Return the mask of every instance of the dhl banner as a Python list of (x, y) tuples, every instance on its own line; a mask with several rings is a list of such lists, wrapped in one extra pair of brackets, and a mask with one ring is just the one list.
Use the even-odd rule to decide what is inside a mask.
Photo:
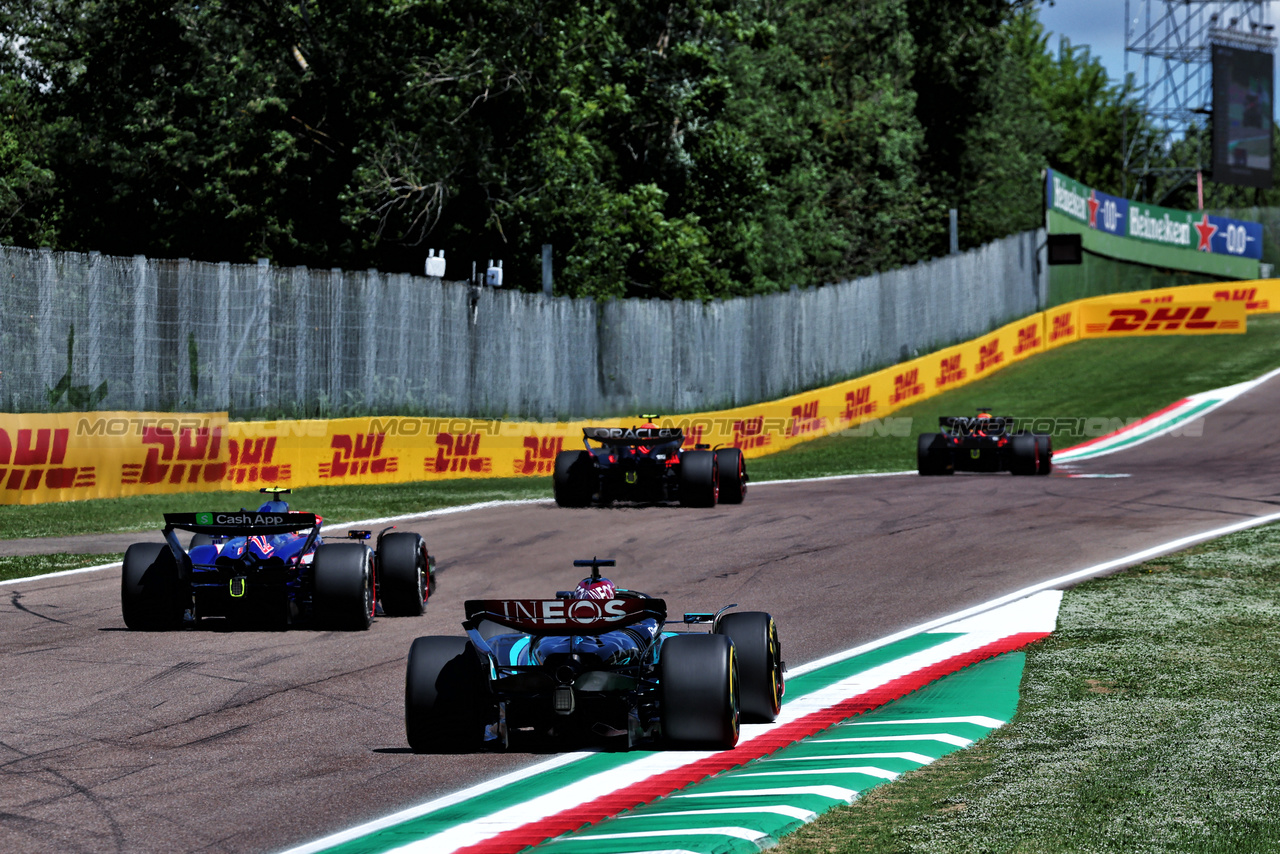
[(1158, 304), (1116, 301), (1085, 304), (1080, 307), (1081, 338), (1143, 335), (1198, 334), (1243, 334), (1246, 330), (1246, 310), (1244, 304), (1237, 302)]
[[(581, 422), (518, 422), (465, 418), (380, 417), (262, 422), (230, 422), (226, 413), (93, 412), (53, 414), (0, 414), (0, 504), (24, 504), (134, 495), (326, 485), (390, 483), (473, 477), (551, 476), (558, 451), (582, 448), (582, 427), (634, 425), (636, 418), (595, 419)], [(983, 378), (1032, 355), (1093, 335), (1244, 332), (1246, 314), (1280, 309), (1280, 279), (1239, 286), (1202, 285), (1081, 300), (1016, 321), (980, 337), (859, 378), (777, 400), (733, 409), (660, 418), (659, 425), (683, 429), (687, 448), (699, 444), (740, 448), (748, 458), (771, 454), (815, 438), (850, 429), (887, 428), (883, 418), (901, 408)]]

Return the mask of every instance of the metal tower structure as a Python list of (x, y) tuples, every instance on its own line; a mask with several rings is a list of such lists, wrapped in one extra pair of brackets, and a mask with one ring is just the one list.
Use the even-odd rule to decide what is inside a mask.
[[(1129, 78), (1131, 53), (1141, 65), (1134, 73), (1137, 91), (1145, 107), (1145, 115), (1171, 139), (1190, 130), (1193, 125), (1210, 125), (1212, 98), (1211, 44), (1218, 43), (1246, 49), (1274, 51), (1276, 44), (1270, 20), (1270, 0), (1125, 0), (1125, 79)], [(1126, 177), (1125, 196), (1130, 192), (1129, 176), (1135, 177), (1136, 190), (1140, 195), (1150, 178), (1162, 173), (1171, 176), (1175, 188), (1206, 168), (1209, 151), (1200, 151), (1197, 163), (1161, 168), (1151, 165), (1153, 152), (1136, 150), (1138, 141), (1129, 131), (1125, 120), (1123, 166)]]

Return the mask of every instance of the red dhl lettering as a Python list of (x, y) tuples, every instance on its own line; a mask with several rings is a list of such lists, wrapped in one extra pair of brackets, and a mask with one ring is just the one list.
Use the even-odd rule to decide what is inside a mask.
[(259, 482), (276, 484), (291, 481), (291, 465), (274, 462), (275, 436), (255, 439), (229, 440), (229, 461), (225, 482), (238, 484)]
[(695, 448), (699, 444), (703, 444), (704, 428), (703, 424), (690, 427), (692, 428), (684, 433), (685, 438), (682, 443), (682, 449), (690, 449)]
[(770, 445), (772, 437), (763, 431), (763, 416), (756, 417), (733, 422), (734, 435), (732, 446), (744, 450), (762, 447)]
[(894, 376), (894, 391), (891, 397), (891, 403), (895, 404), (922, 395), (925, 390), (924, 384), (918, 381), (918, 368), (914, 368)]
[(175, 435), (173, 429), (151, 426), (143, 427), (141, 443), (150, 446), (142, 463), (123, 463), (121, 471), (121, 485), (177, 484), (214, 483), (223, 481), (227, 475), (227, 463), (221, 460), (223, 427), (183, 428)]
[(386, 433), (370, 433), (368, 434), (338, 434), (332, 436), (330, 446), (334, 451), (333, 458), (328, 462), (319, 464), (319, 477), (325, 479), (372, 474), (395, 473), (398, 469), (398, 457), (391, 456), (383, 457), (381, 453)]
[(844, 421), (851, 422), (857, 419), (869, 416), (875, 413), (878, 407), (878, 402), (871, 400), (871, 385), (866, 385), (845, 394), (846, 406), (842, 417)]
[(1216, 291), (1213, 297), (1214, 301), (1245, 302), (1247, 311), (1265, 311), (1269, 309), (1269, 300), (1257, 298), (1257, 288), (1242, 288), (1228, 290)]
[(790, 435), (793, 437), (821, 431), (825, 425), (825, 418), (819, 417), (818, 412), (820, 404), (820, 400), (813, 400), (792, 408)]
[(0, 482), (4, 490), (31, 491), (39, 489), (42, 482), (48, 489), (66, 489), (94, 486), (96, 482), (95, 466), (64, 466), (70, 429), (20, 429), (16, 431), (16, 443), (7, 431), (0, 429)]
[(479, 456), (481, 435), (477, 433), (458, 434), (442, 433), (437, 435), (436, 442), (439, 447), (435, 456), (424, 458), (424, 472), (429, 473), (454, 473), (459, 472), (482, 473), (492, 471), (492, 458)]
[(1163, 296), (1143, 298), (1139, 299), (1139, 304), (1155, 304), (1172, 303), (1174, 299), (1173, 295), (1163, 295)]
[(979, 359), (975, 369), (975, 373), (981, 373), (1003, 362), (1004, 360), (1004, 353), (1000, 348), (999, 343), (999, 339), (995, 338), (986, 344), (979, 346)]
[(1033, 323), (1018, 329), (1018, 339), (1015, 345), (1015, 355), (1020, 355), (1025, 352), (1037, 349), (1041, 346), (1040, 323)]
[(1074, 316), (1072, 311), (1053, 316), (1052, 321), (1052, 328), (1050, 334), (1050, 341), (1056, 341), (1061, 338), (1074, 336), (1075, 330), (1073, 319)]
[(1237, 328), (1237, 324), (1205, 319), (1212, 309), (1208, 306), (1175, 308), (1163, 306), (1152, 311), (1145, 309), (1112, 309), (1108, 315), (1111, 319), (1109, 324), (1090, 324), (1091, 330), (1095, 327), (1103, 327), (1100, 331), (1112, 332), (1161, 331), (1171, 332), (1182, 328), (1194, 330), (1210, 330), (1216, 328)]
[(553, 473), (556, 455), (563, 450), (564, 437), (555, 437), (541, 438), (534, 436), (527, 436), (523, 438), (524, 452), (524, 457), (513, 461), (515, 473), (520, 475), (547, 474)]
[(935, 380), (936, 387), (942, 387), (962, 381), (967, 375), (967, 371), (961, 367), (962, 355), (958, 355), (940, 359), (939, 366), (939, 375)]

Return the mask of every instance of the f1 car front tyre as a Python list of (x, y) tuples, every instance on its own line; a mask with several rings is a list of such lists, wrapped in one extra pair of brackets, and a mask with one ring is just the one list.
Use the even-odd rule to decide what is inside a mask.
[(784, 689), (783, 663), (781, 657), (781, 647), (776, 624), (770, 614), (763, 612), (734, 612), (722, 615), (714, 632), (730, 637), (736, 650), (740, 680), (739, 699), (741, 718), (745, 723), (772, 723), (779, 713)]
[(590, 503), (598, 485), (598, 480), (592, 455), (586, 451), (561, 451), (556, 456), (553, 478), (554, 498), (559, 507), (584, 507)]
[(1013, 475), (1033, 475), (1037, 473), (1038, 464), (1037, 455), (1037, 441), (1034, 435), (1026, 433), (1021, 433), (1010, 437), (1009, 447), (1011, 456), (1010, 463), (1010, 470)]
[(1047, 434), (1034, 434), (1037, 441), (1037, 449), (1038, 459), (1036, 475), (1049, 475), (1052, 469), (1052, 437)]
[(663, 643), (660, 654), (660, 692), (663, 735), (672, 747), (686, 749), (731, 749), (738, 741), (740, 723), (737, 658), (732, 640), (724, 634), (683, 634), (667, 638)]
[(121, 599), (123, 618), (128, 629), (143, 631), (164, 631), (181, 627), (184, 613), (190, 605), (190, 588), (181, 580), (176, 560), (167, 545), (150, 543), (133, 544), (126, 551), (122, 566)]
[(918, 436), (917, 449), (917, 457), (918, 471), (921, 476), (944, 475), (950, 475), (954, 473), (954, 466), (951, 459), (950, 453), (945, 446), (934, 447), (940, 435), (936, 433), (925, 433)]
[(382, 537), (377, 550), (379, 581), (378, 593), (387, 616), (419, 616), (424, 612), (429, 593), (429, 557), (421, 535), (410, 532), (387, 533)]
[(484, 712), (485, 675), (474, 649), (466, 638), (428, 636), (415, 639), (409, 653), (406, 674), (405, 701), (405, 723), (408, 743), (413, 752), (458, 752), (478, 749), (483, 743), (486, 720)]
[(718, 473), (718, 499), (720, 503), (733, 504), (742, 503), (747, 491), (747, 478), (744, 458), (740, 449), (734, 448), (725, 448), (713, 452)]
[(705, 450), (686, 451), (681, 455), (679, 501), (682, 506), (715, 507), (719, 492), (719, 476), (716, 464), (716, 452)]
[(373, 620), (375, 603), (372, 552), (365, 544), (352, 542), (321, 545), (317, 549), (312, 563), (313, 579), (313, 610), (317, 622), (327, 627), (350, 630), (368, 630)]

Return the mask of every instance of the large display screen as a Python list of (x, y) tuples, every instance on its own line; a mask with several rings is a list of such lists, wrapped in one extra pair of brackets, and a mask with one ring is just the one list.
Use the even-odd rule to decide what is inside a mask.
[(1272, 138), (1274, 85), (1273, 81), (1274, 57), (1270, 52), (1248, 50), (1215, 44), (1212, 49), (1213, 99), (1213, 180), (1221, 183), (1262, 188), (1272, 188)]

